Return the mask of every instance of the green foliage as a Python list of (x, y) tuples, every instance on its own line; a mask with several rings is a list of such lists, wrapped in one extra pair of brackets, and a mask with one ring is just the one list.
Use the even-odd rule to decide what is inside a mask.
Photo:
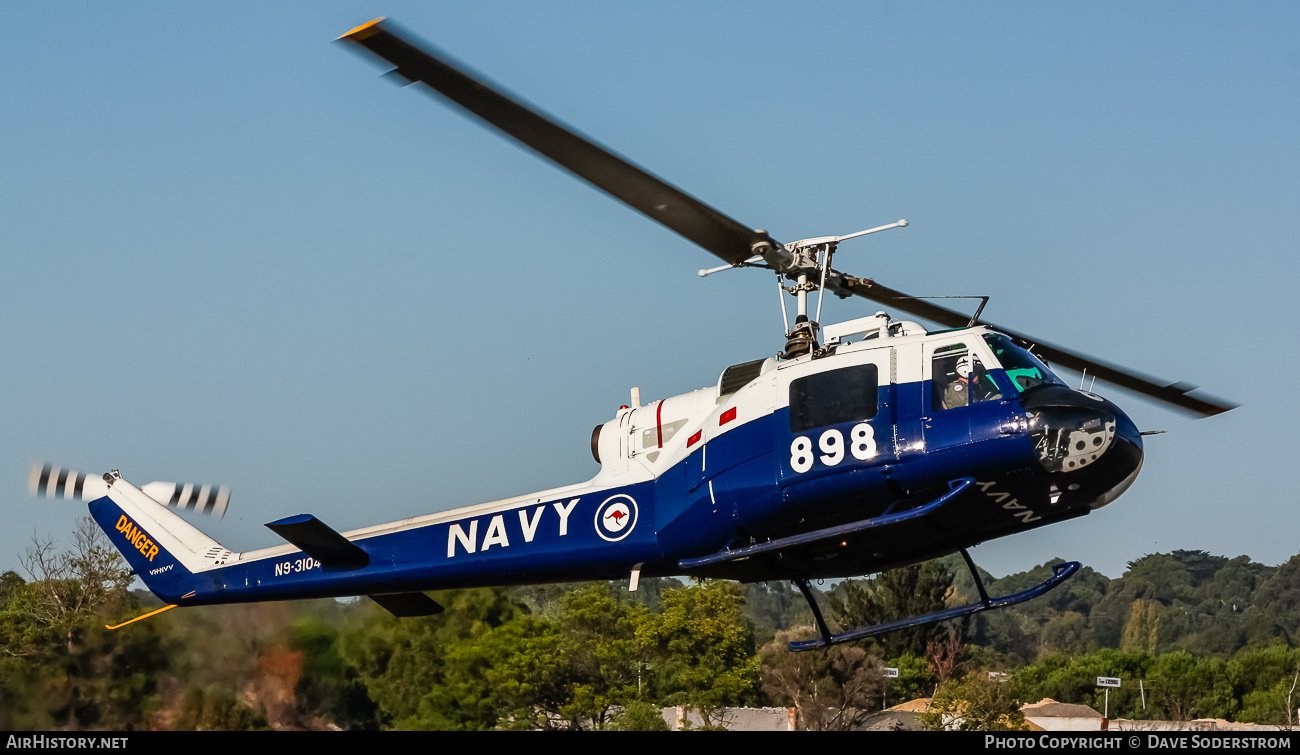
[[(547, 620), (520, 611), (499, 625), (480, 622), (471, 625), (469, 635), (451, 639), (442, 650), (439, 665), (427, 691), (418, 700), (418, 707), (412, 715), (397, 721), (395, 728), (407, 730), (487, 730), (497, 728), (511, 706), (512, 692), (518, 694), (521, 690), (501, 687), (501, 669), (523, 648), (537, 642), (545, 642), (555, 630)], [(530, 728), (531, 719), (520, 722), (521, 727)]]
[(1164, 713), (1160, 717), (1168, 720), (1187, 721), (1197, 718), (1233, 718), (1238, 707), (1224, 661), (1217, 658), (1198, 658), (1183, 650), (1162, 655), (1155, 659), (1150, 672), (1153, 683), (1153, 696), (1159, 708)]
[(1086, 653), (1098, 649), (1098, 644), (1095, 634), (1088, 625), (1087, 618), (1082, 614), (1072, 610), (1049, 618), (1040, 629), (1038, 652), (1060, 653), (1070, 655)]
[[(297, 617), (293, 625), (293, 632), (289, 646), (302, 654), (303, 661), (300, 678), (295, 691), (298, 704), (303, 710), (324, 718), (342, 728), (352, 730), (377, 730), (382, 722), (378, 707), (370, 698), (357, 670), (344, 661), (341, 651), (341, 638), (338, 628), (338, 621), (328, 621), (331, 617), (309, 614)], [(341, 613), (335, 606), (334, 614)]]
[(206, 688), (191, 688), (185, 695), (184, 701), (172, 726), (177, 730), (210, 731), (262, 731), (270, 728), (266, 719), (261, 713), (238, 701), (232, 690), (220, 685), (213, 685)]
[(1300, 705), (1300, 650), (1276, 644), (1262, 648), (1247, 648), (1236, 655), (1228, 664), (1228, 673), (1241, 697), (1241, 708), (1237, 715), (1238, 721), (1291, 726), (1300, 725), (1295, 709)]
[(969, 674), (958, 681), (951, 681), (941, 685), (932, 699), (930, 709), (920, 715), (922, 729), (932, 731), (1027, 731), (1028, 726), (1020, 712), (1020, 703), (1016, 683), (1007, 681), (995, 681), (984, 671)]
[(1300, 555), (1296, 555), (1268, 575), (1260, 575), (1258, 592), (1254, 597), (1254, 602), (1278, 630), (1278, 635), (1284, 638), (1288, 644), (1297, 644), (1300, 639), (1295, 633), (1300, 630)]
[[(754, 625), (756, 645), (761, 646), (771, 641), (779, 631), (786, 630), (801, 626), (811, 626), (814, 621), (812, 612), (801, 592), (790, 582), (777, 581), (744, 584), (745, 617)], [(813, 586), (812, 591), (824, 615), (829, 613), (826, 595)]]
[(645, 701), (633, 701), (620, 711), (616, 712), (611, 719), (608, 729), (614, 731), (670, 731), (669, 727), (663, 716), (661, 706)]
[(932, 695), (935, 688), (935, 682), (930, 672), (929, 665), (924, 658), (907, 654), (886, 661), (882, 664), (886, 667), (899, 669), (899, 676), (888, 680), (882, 692), (886, 697), (885, 701), (890, 705)]
[(1229, 664), (1228, 674), (1235, 682), (1236, 689), (1241, 693), (1241, 708), (1236, 720), (1255, 723), (1294, 726), (1300, 725), (1295, 711), (1300, 702), (1300, 650), (1280, 645), (1274, 645), (1264, 648), (1243, 650)]
[[(1105, 599), (1110, 579), (1085, 566), (1073, 577), (1043, 597), (1012, 608), (981, 614), (974, 621), (973, 642), (989, 648), (1005, 657), (1010, 665), (1025, 663), (1044, 653), (1061, 652), (1071, 653), (1086, 652), (1104, 644), (1093, 621), (1094, 608)], [(1026, 571), (994, 580), (985, 580), (989, 595), (1008, 595), (1027, 589), (1046, 580), (1062, 559), (1055, 559)], [(978, 597), (971, 585), (962, 596), (962, 603), (974, 602)]]
[(1132, 651), (1142, 652), (1150, 655), (1155, 653), (1159, 644), (1159, 634), (1161, 614), (1159, 605), (1155, 600), (1137, 599), (1132, 604), (1121, 642), (1121, 648)]
[(1171, 605), (1175, 600), (1186, 603), (1193, 599), (1194, 581), (1184, 562), (1172, 555), (1162, 554), (1151, 554), (1129, 564), (1129, 569), (1124, 576), (1124, 592), (1134, 600), (1144, 600), (1157, 602), (1163, 605)]
[[(1126, 683), (1123, 689), (1111, 689), (1109, 709), (1112, 718), (1143, 719), (1152, 716), (1142, 708), (1141, 694), (1136, 681), (1149, 678), (1150, 658), (1146, 653), (1106, 648), (1087, 654), (1075, 656), (1056, 654), (1043, 657), (1037, 662), (1021, 669), (1015, 675), (1016, 682), (1026, 701), (1037, 701), (1047, 697), (1060, 702), (1086, 705), (1100, 712), (1104, 709), (1106, 691), (1096, 686), (1097, 677), (1115, 677), (1124, 679)], [(1152, 705), (1149, 685), (1147, 691), (1147, 706)]]
[(636, 701), (637, 681), (643, 664), (635, 636), (636, 628), (647, 612), (643, 605), (625, 602), (615, 587), (601, 582), (569, 594), (562, 599), (557, 623), (535, 628), (499, 666), (488, 674), (511, 709), (511, 719), (518, 724), (528, 723), (530, 728), (602, 729), (608, 724), (612, 708)]
[(369, 603), (363, 606), (364, 618), (359, 627), (344, 638), (343, 656), (357, 671), (384, 719), (403, 729), (481, 729), (494, 727), (502, 704), (487, 687), (483, 674), (505, 651), (501, 644), (506, 638), (493, 631), (531, 613), (505, 589), (476, 589), (433, 593), (433, 598), (447, 609), (443, 613), (426, 617), (399, 619)]
[[(953, 586), (954, 571), (949, 563), (941, 560), (931, 560), (924, 563), (887, 571), (867, 580), (845, 580), (829, 597), (832, 615), (841, 626), (847, 628), (886, 623), (910, 617), (930, 614), (944, 609)], [(924, 655), (929, 641), (946, 630), (931, 625), (893, 632), (869, 640), (869, 647), (877, 647), (883, 657), (893, 657), (907, 653), (919, 656)]]
[(545, 615), (535, 615), (508, 590), (470, 590), (436, 595), (448, 611), (430, 618), (398, 620), (375, 613), (349, 642), (350, 654), (370, 692), (396, 728), (428, 730), (514, 728), (541, 729), (606, 728), (614, 709), (636, 701), (638, 678), (646, 665), (635, 632), (648, 611), (606, 582), (556, 596), (533, 590), (528, 595)]
[[(578, 583), (543, 584), (518, 586), (511, 590), (512, 595), (519, 601), (528, 607), (532, 613), (554, 619), (559, 616), (564, 598), (571, 593), (585, 588), (592, 583), (582, 582)], [(609, 589), (620, 595), (620, 600), (641, 605), (650, 611), (657, 613), (662, 611), (662, 596), (664, 592), (685, 587), (682, 582), (674, 578), (646, 578), (641, 580), (635, 593), (628, 591), (626, 583), (600, 583), (609, 585)]]
[(1096, 677), (1113, 677), (1123, 679), (1123, 687), (1109, 690), (1109, 711), (1111, 718), (1185, 720), (1207, 717), (1285, 724), (1286, 710), (1285, 696), (1300, 672), (1300, 651), (1278, 646), (1262, 650), (1245, 650), (1229, 662), (1216, 657), (1199, 657), (1182, 650), (1154, 656), (1142, 651), (1106, 649), (1079, 656), (1049, 655), (1017, 672), (1016, 677), (1028, 700), (1051, 698), (1060, 702), (1083, 704), (1103, 712), (1107, 693), (1095, 684)]
[(651, 667), (657, 698), (671, 705), (684, 705), (698, 712), (707, 728), (722, 724), (717, 714), (722, 707), (747, 705), (756, 703), (760, 682), (760, 661), (755, 652), (752, 635), (747, 629), (742, 610), (744, 593), (738, 584), (721, 581), (702, 581), (685, 588), (666, 592), (663, 597), (664, 609), (661, 614), (648, 614), (636, 629), (637, 642), (655, 658)]
[(109, 632), (103, 626), (139, 611), (138, 605), (126, 588), (131, 579), (125, 562), (108, 544), (92, 520), (81, 519), (66, 550), (57, 550), (52, 540), (35, 539), (22, 560), (33, 579), (25, 581), (11, 571), (0, 578), (0, 651), (4, 658), (0, 686), (0, 723), (16, 729), (107, 729), (124, 730), (144, 728), (146, 718), (157, 706), (155, 679), (166, 661), (151, 627), (132, 633)]
[[(1300, 617), (1300, 556), (1276, 569), (1252, 562), (1245, 556), (1229, 559), (1197, 551), (1180, 550), (1169, 554), (1153, 554), (1134, 560), (1121, 578), (1112, 580), (1085, 567), (1080, 573), (1044, 597), (1028, 603), (977, 617), (974, 641), (996, 651), (1007, 665), (1025, 664), (1047, 653), (1084, 654), (1106, 647), (1121, 647), (1154, 655), (1180, 650), (1227, 659), (1245, 647), (1263, 647), (1278, 641), (1290, 644)], [(990, 594), (1009, 594), (1044, 579), (1051, 563), (989, 583)]]

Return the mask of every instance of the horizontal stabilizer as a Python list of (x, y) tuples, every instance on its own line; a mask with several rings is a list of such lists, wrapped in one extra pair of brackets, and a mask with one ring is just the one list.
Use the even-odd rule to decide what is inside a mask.
[(424, 616), (437, 614), (443, 611), (444, 607), (434, 601), (425, 594), (420, 592), (413, 592), (409, 593), (373, 595), (368, 596), (381, 606), (399, 618)]
[(300, 514), (269, 523), (265, 526), (321, 563), (323, 569), (344, 570), (361, 568), (369, 565), (369, 554), (310, 514)]
[[(90, 502), (106, 495), (109, 487), (102, 475), (91, 475), (47, 463), (32, 466), (29, 478), (29, 493), (37, 497)], [(152, 482), (141, 486), (140, 490), (159, 504), (223, 518), (230, 500), (230, 488), (226, 486), (165, 482)]]

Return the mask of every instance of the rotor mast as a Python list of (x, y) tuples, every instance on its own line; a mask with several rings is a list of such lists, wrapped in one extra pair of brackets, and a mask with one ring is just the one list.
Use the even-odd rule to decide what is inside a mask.
[[(843, 276), (831, 268), (831, 260), (840, 242), (861, 236), (909, 225), (904, 218), (896, 222), (842, 236), (826, 236), (806, 239), (783, 245), (790, 258), (789, 268), (783, 271), (778, 268), (778, 274), (794, 280), (794, 286), (781, 288), (796, 297), (796, 319), (793, 327), (788, 329), (785, 351), (780, 354), (780, 358), (791, 359), (806, 354), (818, 347), (822, 301), (828, 284), (836, 295), (847, 297), (851, 293), (842, 287)], [(813, 291), (819, 292), (816, 316), (810, 320), (808, 314), (808, 294)]]

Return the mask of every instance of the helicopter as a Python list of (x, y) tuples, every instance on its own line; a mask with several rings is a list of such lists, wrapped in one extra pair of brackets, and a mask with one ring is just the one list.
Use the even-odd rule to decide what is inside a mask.
[[(399, 617), (429, 615), (442, 611), (426, 590), (588, 580), (626, 580), (633, 591), (642, 577), (683, 576), (751, 581), (789, 580), (803, 592), (813, 612), (819, 636), (790, 648), (806, 650), (1021, 603), (1055, 588), (1081, 568), (1077, 562), (1058, 564), (1045, 582), (1017, 594), (990, 598), (967, 550), (978, 543), (1085, 515), (1116, 500), (1135, 480), (1143, 464), (1143, 434), (1121, 409), (1103, 396), (1066, 385), (1048, 365), (1061, 365), (1202, 417), (1228, 411), (1232, 405), (980, 320), (983, 305), (971, 316), (833, 268), (840, 243), (907, 225), (903, 220), (863, 231), (783, 243), (714, 209), (508, 96), (381, 18), (340, 36), (343, 44), (386, 63), (397, 83), (421, 85), (725, 262), (701, 276), (741, 267), (768, 270), (795, 304), (780, 353), (725, 367), (715, 385), (642, 405), (636, 388), (614, 417), (594, 428), (590, 448), (601, 470), (587, 482), (340, 533), (308, 513), (268, 523), (287, 544), (248, 552), (231, 551), (169, 509), (225, 510), (228, 489), (160, 482), (136, 487), (114, 470), (97, 477), (47, 466), (33, 471), (31, 486), (40, 495), (88, 500), (91, 515), (165, 608), (321, 597), (367, 596)], [(981, 599), (973, 604), (888, 623), (832, 632), (812, 595), (810, 580), (866, 575), (959, 552), (971, 570)], [(838, 323), (821, 323), (821, 303), (826, 294), (874, 300), (893, 312), (938, 324), (940, 331), (882, 312)]]

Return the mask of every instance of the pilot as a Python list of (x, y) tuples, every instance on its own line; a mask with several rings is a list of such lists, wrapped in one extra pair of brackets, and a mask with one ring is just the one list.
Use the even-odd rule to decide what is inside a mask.
[(952, 382), (945, 388), (943, 396), (943, 409), (949, 409), (968, 406), (969, 402), (970, 386), (969, 380), (972, 369), (972, 364), (970, 356), (963, 356), (958, 359), (954, 368), (955, 376)]

